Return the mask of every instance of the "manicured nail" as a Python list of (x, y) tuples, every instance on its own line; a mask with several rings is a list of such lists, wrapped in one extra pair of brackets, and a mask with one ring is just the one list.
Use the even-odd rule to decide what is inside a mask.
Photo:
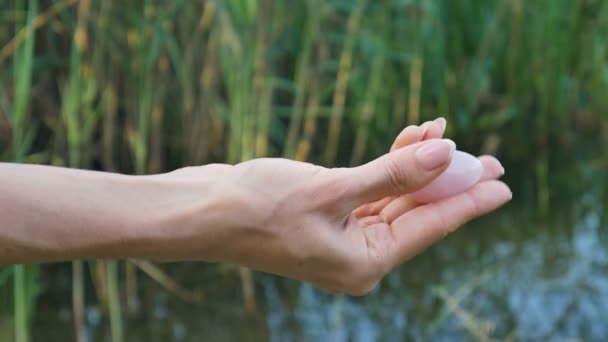
[(423, 139), (426, 134), (431, 123), (432, 122), (429, 121), (425, 122), (419, 127), (422, 128), (422, 138), (423, 136)]
[(452, 140), (446, 139), (433, 139), (424, 143), (416, 150), (415, 154), (417, 160), (424, 169), (430, 171), (447, 164), (456, 148), (456, 144)]
[(441, 117), (438, 118), (434, 120), (434, 121), (439, 124), (443, 132), (445, 132), (446, 126), (447, 126), (447, 122), (445, 118)]

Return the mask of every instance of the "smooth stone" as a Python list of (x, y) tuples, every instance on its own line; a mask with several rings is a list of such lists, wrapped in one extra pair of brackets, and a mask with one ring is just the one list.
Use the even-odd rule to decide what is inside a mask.
[(464, 192), (477, 183), (480, 179), (483, 173), (483, 167), (479, 159), (467, 153), (460, 151), (454, 151), (451, 162), (447, 169), (427, 186), (409, 195), (415, 200), (422, 203), (431, 203)]

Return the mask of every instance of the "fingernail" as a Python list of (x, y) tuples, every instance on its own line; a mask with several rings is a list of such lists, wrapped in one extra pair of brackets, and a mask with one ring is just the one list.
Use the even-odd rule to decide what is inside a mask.
[(440, 117), (436, 119), (435, 118), (435, 122), (439, 124), (443, 132), (445, 132), (446, 126), (447, 126), (447, 122), (445, 118), (441, 117)]
[(426, 134), (431, 123), (432, 122), (428, 121), (424, 123), (419, 127), (422, 128), (422, 138), (423, 136), (423, 139)]
[(433, 170), (446, 164), (450, 160), (452, 155), (456, 148), (456, 144), (450, 139), (434, 139), (426, 142), (416, 150), (416, 158), (418, 162), (425, 169), (429, 171)]

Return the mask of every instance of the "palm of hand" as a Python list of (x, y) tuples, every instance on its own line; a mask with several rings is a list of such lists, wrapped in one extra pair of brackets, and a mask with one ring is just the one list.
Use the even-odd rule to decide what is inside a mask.
[[(480, 183), (465, 193), (436, 203), (421, 205), (409, 198), (407, 194), (385, 198), (360, 206), (348, 200), (348, 189), (344, 186), (342, 169), (329, 169), (306, 163), (282, 159), (258, 159), (239, 164), (236, 168), (239, 185), (255, 194), (261, 206), (268, 213), (261, 227), (263, 233), (251, 248), (255, 253), (251, 255), (245, 254), (238, 262), (259, 270), (275, 273), (310, 282), (333, 293), (344, 292), (357, 295), (369, 292), (390, 269), (411, 258), (467, 221), (494, 209), (504, 202), (506, 185), (493, 180), (501, 175), (502, 168), (497, 160), (491, 157), (480, 157), (486, 171)], [(445, 125), (440, 121), (426, 123), (420, 127), (411, 126), (402, 132), (393, 145), (393, 150), (428, 139), (441, 138)]]

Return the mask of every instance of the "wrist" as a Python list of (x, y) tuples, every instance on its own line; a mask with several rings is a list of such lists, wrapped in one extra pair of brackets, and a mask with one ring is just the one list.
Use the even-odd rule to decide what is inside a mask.
[(240, 240), (246, 232), (257, 225), (259, 214), (255, 204), (248, 193), (238, 186), (232, 166), (226, 165), (210, 165), (199, 167), (182, 169), (166, 174), (142, 177), (137, 180), (156, 200), (139, 218), (143, 221), (138, 232), (138, 257), (169, 261), (192, 260), (234, 262)]

